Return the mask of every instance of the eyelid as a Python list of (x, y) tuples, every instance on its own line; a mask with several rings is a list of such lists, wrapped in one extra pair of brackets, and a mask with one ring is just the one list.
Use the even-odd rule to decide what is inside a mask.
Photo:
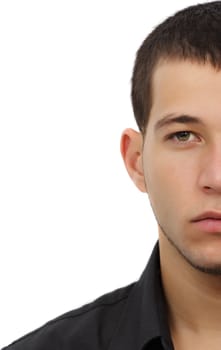
[[(190, 130), (181, 130), (179, 131), (178, 131), (171, 133), (166, 136), (166, 140), (171, 140), (173, 143), (173, 138), (174, 138), (178, 135), (185, 132), (191, 134), (195, 136), (199, 139), (198, 135), (194, 132)], [(195, 142), (193, 141), (174, 141), (175, 143), (180, 144), (185, 144)]]

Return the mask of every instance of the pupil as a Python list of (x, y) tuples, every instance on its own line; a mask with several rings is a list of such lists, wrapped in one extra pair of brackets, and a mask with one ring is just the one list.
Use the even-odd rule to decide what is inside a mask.
[(179, 138), (183, 141), (185, 141), (187, 138), (188, 140), (189, 132), (185, 131), (184, 132), (180, 132), (179, 134)]

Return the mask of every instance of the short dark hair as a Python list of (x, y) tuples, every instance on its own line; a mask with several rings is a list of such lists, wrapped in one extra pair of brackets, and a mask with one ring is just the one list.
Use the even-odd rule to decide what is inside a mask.
[(135, 118), (140, 131), (144, 136), (148, 124), (148, 120), (152, 105), (152, 91), (151, 86), (153, 73), (156, 66), (162, 59), (174, 59), (189, 60), (194, 62), (203, 63), (209, 62), (218, 71), (221, 67), (221, 1), (214, 1), (188, 7), (180, 11), (169, 17), (155, 28), (146, 38), (137, 52), (135, 63), (133, 71), (131, 97)]

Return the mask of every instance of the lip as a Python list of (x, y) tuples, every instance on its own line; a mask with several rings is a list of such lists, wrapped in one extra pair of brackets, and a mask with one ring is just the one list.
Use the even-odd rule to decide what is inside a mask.
[(192, 220), (192, 221), (197, 228), (202, 231), (210, 233), (221, 233), (221, 213), (219, 212), (212, 211), (208, 211), (201, 214)]
[(196, 217), (192, 220), (190, 221), (194, 222), (197, 222), (201, 220), (212, 219), (221, 220), (221, 212), (212, 211), (209, 211), (205, 212)]

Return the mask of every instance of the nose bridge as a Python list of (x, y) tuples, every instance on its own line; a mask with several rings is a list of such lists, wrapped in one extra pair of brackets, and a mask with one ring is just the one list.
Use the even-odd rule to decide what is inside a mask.
[(208, 147), (207, 153), (203, 155), (203, 159), (201, 159), (202, 165), (200, 179), (201, 185), (205, 188), (210, 188), (212, 189), (221, 191), (221, 136), (218, 140)]

